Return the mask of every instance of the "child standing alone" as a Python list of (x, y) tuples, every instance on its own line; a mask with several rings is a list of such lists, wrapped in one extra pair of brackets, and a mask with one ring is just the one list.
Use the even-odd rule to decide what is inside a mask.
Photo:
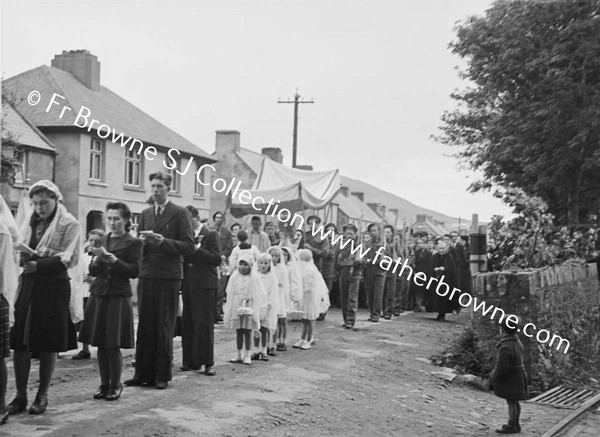
[(527, 379), (523, 363), (524, 347), (516, 334), (518, 330), (518, 326), (510, 327), (505, 320), (500, 323), (500, 332), (502, 337), (497, 346), (497, 352), (494, 367), (490, 375), (490, 387), (498, 397), (506, 399), (508, 406), (508, 423), (495, 431), (499, 434), (513, 434), (521, 432), (521, 427), (519, 421), (521, 409), (519, 401), (528, 399), (528, 390)]

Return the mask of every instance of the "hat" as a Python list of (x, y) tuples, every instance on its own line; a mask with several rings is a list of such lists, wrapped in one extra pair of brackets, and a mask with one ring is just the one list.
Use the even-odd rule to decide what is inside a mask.
[(343, 229), (344, 232), (349, 229), (354, 231), (356, 234), (358, 231), (358, 230), (356, 226), (352, 223), (348, 223), (344, 225), (342, 229)]
[(315, 215), (312, 215), (308, 217), (306, 221), (307, 223), (311, 221), (311, 219), (313, 219), (319, 224), (322, 222), (321, 218)]

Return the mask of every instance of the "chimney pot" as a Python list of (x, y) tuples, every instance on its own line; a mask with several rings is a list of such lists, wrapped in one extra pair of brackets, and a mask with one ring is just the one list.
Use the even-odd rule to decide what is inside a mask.
[(349, 187), (344, 185), (343, 184), (340, 188), (340, 191), (343, 196), (348, 197), (349, 195)]
[(88, 50), (75, 50), (67, 51), (63, 50), (61, 54), (55, 56), (51, 63), (52, 67), (68, 72), (74, 76), (87, 87), (96, 91), (100, 89), (100, 65), (96, 56), (91, 54)]

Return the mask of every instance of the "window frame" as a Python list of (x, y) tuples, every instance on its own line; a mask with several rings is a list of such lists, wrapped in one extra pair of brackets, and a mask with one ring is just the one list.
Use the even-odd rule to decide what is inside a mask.
[[(96, 182), (105, 182), (105, 177), (106, 173), (105, 169), (106, 157), (106, 145), (105, 141), (99, 138), (95, 137), (91, 137), (90, 148), (90, 160), (89, 177), (89, 181)], [(96, 162), (94, 158), (98, 158), (99, 162), (99, 178), (94, 177), (95, 163)], [(98, 150), (94, 149), (94, 144), (96, 143), (100, 145), (100, 149)]]
[[(134, 150), (125, 149), (125, 157), (124, 180), (124, 186), (131, 188), (143, 188), (144, 174), (144, 168), (142, 156), (140, 155)], [(132, 166), (133, 175), (135, 175), (135, 168), (137, 164), (137, 175), (138, 183), (136, 183), (133, 177), (129, 171), (129, 167), (130, 163)], [(133, 183), (129, 183), (129, 179), (133, 179)]]

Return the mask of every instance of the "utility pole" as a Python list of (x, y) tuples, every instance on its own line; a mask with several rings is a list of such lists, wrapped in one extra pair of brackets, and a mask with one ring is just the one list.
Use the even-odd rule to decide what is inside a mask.
[(289, 99), (284, 101), (280, 100), (276, 103), (284, 103), (288, 104), (293, 103), (294, 105), (294, 114), (293, 137), (293, 149), (292, 168), (295, 168), (297, 163), (297, 141), (298, 119), (298, 105), (306, 103), (314, 103), (312, 97), (310, 101), (306, 100), (300, 100), (301, 97), (296, 89), (294, 100)]

